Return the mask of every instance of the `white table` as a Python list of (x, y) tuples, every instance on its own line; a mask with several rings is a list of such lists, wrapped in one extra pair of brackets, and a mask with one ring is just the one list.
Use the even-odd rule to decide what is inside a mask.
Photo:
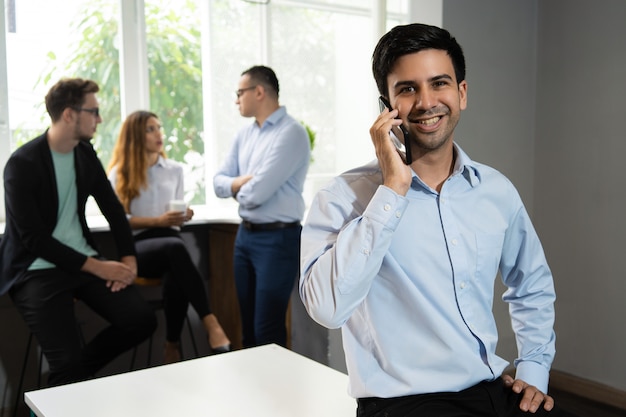
[(347, 375), (276, 345), (266, 345), (123, 374), (24, 393), (26, 403), (38, 417), (123, 417), (127, 416), (140, 417), (198, 417), (217, 416), (236, 417), (240, 416), (305, 417), (333, 416), (356, 416), (356, 401), (347, 395)]

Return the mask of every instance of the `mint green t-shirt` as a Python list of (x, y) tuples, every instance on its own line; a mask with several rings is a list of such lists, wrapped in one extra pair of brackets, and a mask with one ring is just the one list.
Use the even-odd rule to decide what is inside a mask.
[[(57, 222), (52, 237), (75, 250), (88, 256), (96, 255), (97, 253), (87, 242), (83, 235), (77, 211), (77, 199), (76, 176), (74, 164), (74, 152), (70, 152), (66, 154), (55, 152), (51, 150), (57, 185), (58, 197), (59, 204), (58, 209)], [(29, 270), (35, 270), (51, 268), (55, 268), (55, 265), (41, 258), (38, 258), (30, 265)]]

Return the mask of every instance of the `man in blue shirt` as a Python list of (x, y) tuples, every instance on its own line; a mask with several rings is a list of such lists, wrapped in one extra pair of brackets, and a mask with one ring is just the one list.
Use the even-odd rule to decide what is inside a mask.
[(255, 117), (254, 122), (240, 131), (235, 137), (231, 148), (222, 166), (214, 177), (214, 189), (217, 196), (223, 198), (233, 197), (239, 202), (239, 213), (242, 219), (236, 238), (234, 256), (234, 273), (242, 321), (244, 347), (273, 343), (286, 346), (285, 318), (290, 295), (298, 276), (301, 223), (304, 211), (304, 202), (302, 193), (310, 158), (309, 140), (304, 127), (287, 113), (285, 107), (279, 105), (279, 83), (273, 70), (264, 66), (255, 66), (243, 72), (240, 79), (236, 102), (243, 117)]
[[(300, 295), (311, 317), (328, 328), (341, 327), (350, 383), (348, 392), (358, 399), (357, 416), (515, 416), (527, 413), (562, 415), (547, 392), (549, 371), (555, 352), (553, 279), (540, 243), (516, 188), (499, 172), (470, 159), (454, 141), (454, 130), (467, 103), (464, 56), (461, 47), (447, 31), (433, 26), (415, 24), (396, 27), (381, 38), (373, 54), (373, 72), (380, 94), (392, 105), (381, 113), (369, 130), (378, 160), (342, 174), (316, 195), (302, 233)], [(519, 348), (515, 378), (502, 374), (508, 363), (495, 354), (498, 336), (492, 310), (494, 280), (499, 270), (508, 289), (503, 298), (508, 303)], [(405, 125), (413, 161), (407, 166), (388, 134), (401, 124)]]

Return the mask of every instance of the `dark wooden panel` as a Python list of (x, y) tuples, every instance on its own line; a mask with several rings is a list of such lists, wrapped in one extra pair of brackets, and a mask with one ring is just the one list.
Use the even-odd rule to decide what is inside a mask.
[(242, 346), (242, 334), (238, 300), (234, 281), (233, 258), (234, 245), (238, 224), (216, 224), (209, 227), (209, 244), (208, 253), (209, 263), (208, 268), (209, 272), (208, 281), (210, 303), (211, 307), (231, 341), (232, 348), (239, 350)]

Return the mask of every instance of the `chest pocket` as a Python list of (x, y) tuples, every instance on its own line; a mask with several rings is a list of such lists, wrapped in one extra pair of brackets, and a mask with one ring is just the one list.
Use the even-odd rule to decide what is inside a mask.
[(494, 277), (498, 270), (505, 235), (502, 233), (491, 234), (479, 233), (476, 236), (476, 277)]

